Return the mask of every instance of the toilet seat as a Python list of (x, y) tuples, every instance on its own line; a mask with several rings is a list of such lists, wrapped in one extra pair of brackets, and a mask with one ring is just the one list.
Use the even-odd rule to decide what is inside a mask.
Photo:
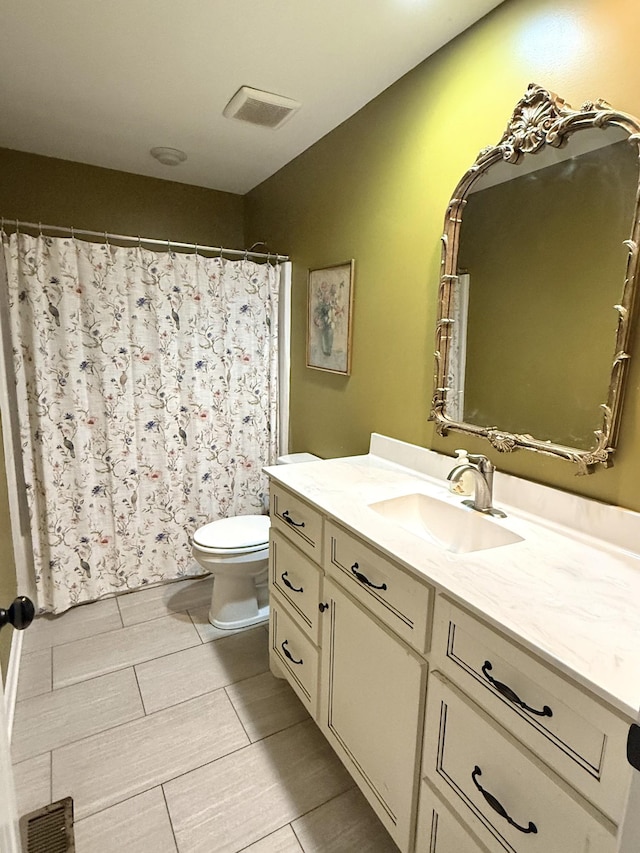
[(246, 515), (217, 520), (209, 523), (198, 529), (193, 536), (193, 547), (205, 553), (233, 556), (243, 554), (250, 554), (268, 548), (270, 521), (269, 516), (255, 515)]
[(268, 541), (263, 544), (257, 546), (246, 548), (231, 548), (227, 549), (206, 547), (199, 544), (194, 541), (191, 547), (198, 552), (204, 554), (217, 555), (223, 558), (246, 555), (257, 554), (268, 549), (269, 545)]

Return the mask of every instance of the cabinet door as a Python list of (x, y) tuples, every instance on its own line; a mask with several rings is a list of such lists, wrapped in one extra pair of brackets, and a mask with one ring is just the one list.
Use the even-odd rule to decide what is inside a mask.
[(328, 607), (323, 615), (320, 725), (327, 738), (348, 768), (401, 851), (411, 850), (417, 791), (417, 782), (427, 663), (331, 581), (325, 580), (323, 598)]

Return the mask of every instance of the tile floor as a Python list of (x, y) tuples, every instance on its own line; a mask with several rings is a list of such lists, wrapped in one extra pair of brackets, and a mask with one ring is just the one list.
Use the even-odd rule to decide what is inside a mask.
[(394, 844), (288, 685), (269, 674), (268, 635), (265, 625), (232, 634), (214, 629), (207, 621), (211, 579), (183, 581), (81, 606), (57, 618), (39, 618), (25, 634), (12, 745), (16, 785), (20, 814), (69, 795), (74, 797), (76, 853), (306, 853), (398, 853)]

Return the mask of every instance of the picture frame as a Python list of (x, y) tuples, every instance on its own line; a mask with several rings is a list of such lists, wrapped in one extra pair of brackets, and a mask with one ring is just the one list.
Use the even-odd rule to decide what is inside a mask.
[(353, 296), (354, 286), (354, 269), (355, 263), (353, 259), (342, 263), (316, 269), (310, 269), (308, 275), (307, 346), (307, 367), (328, 372), (350, 376), (351, 369)]

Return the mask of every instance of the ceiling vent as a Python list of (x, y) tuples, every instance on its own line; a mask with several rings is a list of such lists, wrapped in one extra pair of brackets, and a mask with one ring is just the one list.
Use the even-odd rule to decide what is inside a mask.
[(244, 86), (237, 91), (222, 112), (224, 116), (275, 130), (280, 127), (301, 107), (301, 103), (289, 98)]

